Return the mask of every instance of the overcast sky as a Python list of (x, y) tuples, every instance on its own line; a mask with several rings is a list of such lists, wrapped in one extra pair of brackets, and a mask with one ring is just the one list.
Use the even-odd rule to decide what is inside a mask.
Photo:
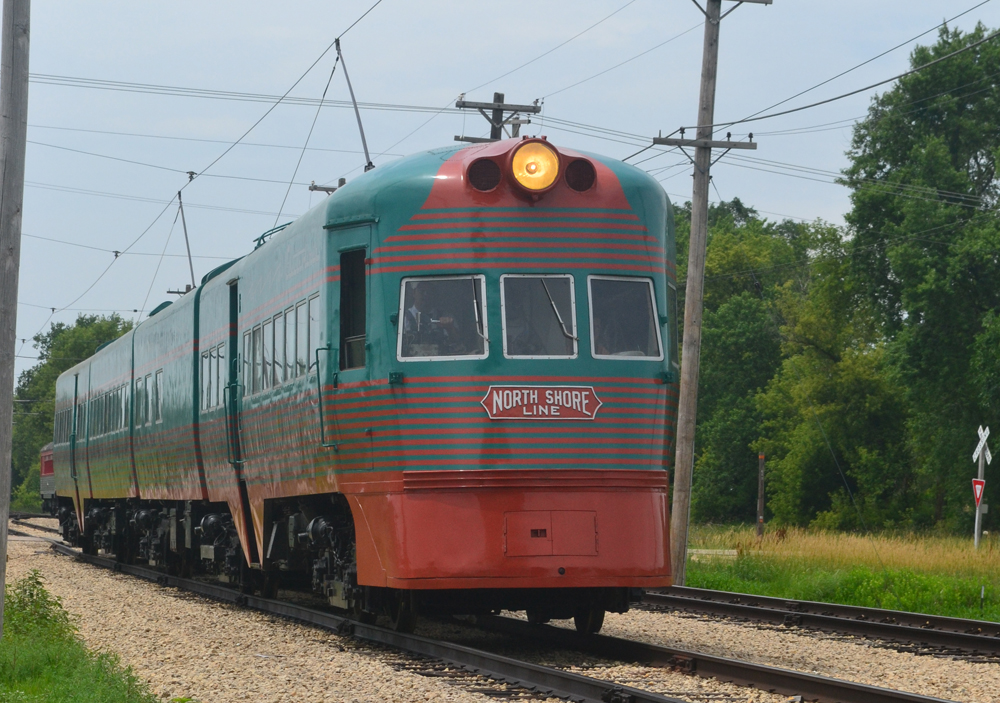
[[(309, 2), (36, 2), (32, 6), (27, 165), (18, 316), (18, 371), (34, 364), (31, 337), (54, 321), (70, 322), (81, 312), (120, 313), (136, 319), (191, 281), (176, 207), (167, 203), (188, 180), (187, 171), (201, 173), (271, 108), (329, 45), (372, 5), (373, 0)], [(408, 109), (364, 109), (361, 114), (375, 165), (453, 141), (455, 134), (483, 135), (489, 128), (481, 116), (443, 111), (463, 92), (471, 100), (490, 101), (495, 89), (517, 104), (543, 100), (544, 113), (521, 133), (544, 134), (556, 144), (623, 158), (649, 143), (649, 137), (695, 123), (705, 18), (691, 0), (542, 0), (531, 3), (384, 0), (342, 38), (344, 55), (358, 100)], [(354, 113), (341, 104), (322, 107), (293, 185), (288, 188), (336, 55), (331, 49), (290, 93), (306, 102), (277, 106), (246, 138), (183, 191), (196, 277), (248, 251), (257, 235), (304, 212), (322, 198), (306, 185), (358, 177), (364, 164)], [(739, 120), (870, 59), (979, 4), (982, 0), (775, 0), (772, 6), (744, 3), (722, 22), (716, 120)], [(752, 128), (759, 150), (724, 159), (713, 169), (713, 199), (738, 197), (772, 220), (787, 217), (842, 223), (850, 201), (831, 175), (845, 167), (853, 120), (864, 115), (874, 90), (817, 108), (733, 129), (736, 139)], [(934, 43), (936, 30), (781, 107), (795, 107), (860, 88), (905, 71), (914, 43)], [(690, 199), (690, 170), (677, 155), (648, 151), (631, 161), (654, 173), (675, 203)], [(979, 23), (1000, 28), (1000, 0), (994, 0), (963, 15), (951, 25), (967, 31)], [(350, 100), (341, 66), (329, 86), (327, 100)], [(142, 235), (129, 252), (115, 260), (112, 250), (123, 250)], [(192, 97), (192, 88), (211, 96)]]

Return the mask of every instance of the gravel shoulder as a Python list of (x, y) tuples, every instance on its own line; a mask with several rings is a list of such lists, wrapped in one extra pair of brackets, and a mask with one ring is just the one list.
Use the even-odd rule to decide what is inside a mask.
[(896, 651), (884, 645), (860, 638), (733, 621), (698, 615), (633, 610), (625, 614), (608, 614), (601, 634), (644, 641), (665, 646), (696, 651), (878, 686), (971, 703), (996, 703), (1000, 698), (1000, 663), (975, 663), (949, 657), (925, 656)]
[(366, 647), (357, 641), (243, 609), (206, 600), (83, 564), (52, 552), (45, 543), (12, 538), (8, 550), (8, 581), (16, 580), (33, 568), (41, 572), (51, 593), (61, 598), (66, 609), (76, 616), (81, 635), (91, 649), (115, 651), (163, 700), (187, 696), (203, 703), (274, 703), (294, 701), (303, 703), (413, 701), (483, 702), (491, 699), (436, 679), (401, 670), (391, 664), (399, 655)]

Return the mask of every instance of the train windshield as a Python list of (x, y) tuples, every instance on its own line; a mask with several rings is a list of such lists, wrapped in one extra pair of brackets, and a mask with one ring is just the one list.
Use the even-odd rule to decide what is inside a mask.
[(632, 357), (640, 357), (650, 360), (663, 359), (652, 283), (649, 279), (593, 276), (588, 279), (590, 296), (592, 353), (595, 358), (622, 359)]
[(486, 324), (485, 283), (483, 276), (462, 276), (413, 279), (405, 279), (402, 283), (399, 323), (398, 356), (400, 360), (441, 360), (465, 358), (484, 358), (488, 352), (488, 336)]
[(526, 275), (503, 275), (501, 279), (501, 302), (504, 331), (504, 354), (509, 358), (574, 358), (577, 354), (577, 343), (573, 278), (568, 275), (531, 276)]

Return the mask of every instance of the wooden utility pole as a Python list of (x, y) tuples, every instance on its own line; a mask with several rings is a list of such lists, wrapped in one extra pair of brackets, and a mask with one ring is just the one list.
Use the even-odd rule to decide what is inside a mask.
[[(471, 102), (464, 100), (464, 94), (456, 103), (456, 107), (460, 109), (477, 109), (490, 124), (490, 137), (486, 138), (459, 136), (455, 135), (455, 141), (474, 143), (483, 143), (497, 141), (504, 138), (504, 128), (509, 125), (511, 129), (511, 137), (518, 138), (520, 126), (530, 124), (530, 119), (519, 118), (519, 113), (538, 114), (542, 109), (537, 100), (531, 105), (508, 104), (504, 102), (505, 97), (504, 93), (494, 92), (494, 102), (490, 103)], [(504, 117), (505, 112), (510, 113), (508, 117)]]
[(762, 537), (764, 530), (764, 509), (765, 487), (765, 455), (762, 451), (758, 457), (758, 488), (757, 511), (757, 522), (756, 529), (758, 537)]
[[(0, 595), (4, 592), (6, 577), (7, 532), (10, 507), (13, 403), (17, 303), (27, 120), (30, 0), (3, 0), (0, 42), (0, 294)], [(3, 630), (3, 615), (0, 607), (0, 637)]]
[[(672, 578), (675, 585), (685, 584), (688, 523), (690, 508), (700, 354), (705, 262), (707, 241), (707, 224), (712, 148), (736, 149), (756, 149), (756, 144), (744, 142), (712, 141), (720, 22), (724, 16), (721, 11), (722, 0), (706, 0), (705, 9), (693, 0), (706, 17), (700, 95), (696, 139), (657, 138), (652, 141), (656, 144), (695, 148), (694, 177), (687, 275), (677, 430), (677, 447), (675, 456), (670, 540)], [(741, 0), (761, 4), (771, 4), (771, 0)]]

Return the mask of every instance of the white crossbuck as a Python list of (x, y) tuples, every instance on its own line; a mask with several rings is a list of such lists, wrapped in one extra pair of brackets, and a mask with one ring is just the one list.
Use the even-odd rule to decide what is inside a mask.
[(978, 432), (980, 440), (973, 454), (973, 462), (978, 461), (980, 453), (985, 450), (985, 458), (987, 463), (991, 463), (992, 457), (989, 449), (987, 445), (987, 439), (990, 433), (988, 425), (984, 430), (982, 426), (979, 426)]

